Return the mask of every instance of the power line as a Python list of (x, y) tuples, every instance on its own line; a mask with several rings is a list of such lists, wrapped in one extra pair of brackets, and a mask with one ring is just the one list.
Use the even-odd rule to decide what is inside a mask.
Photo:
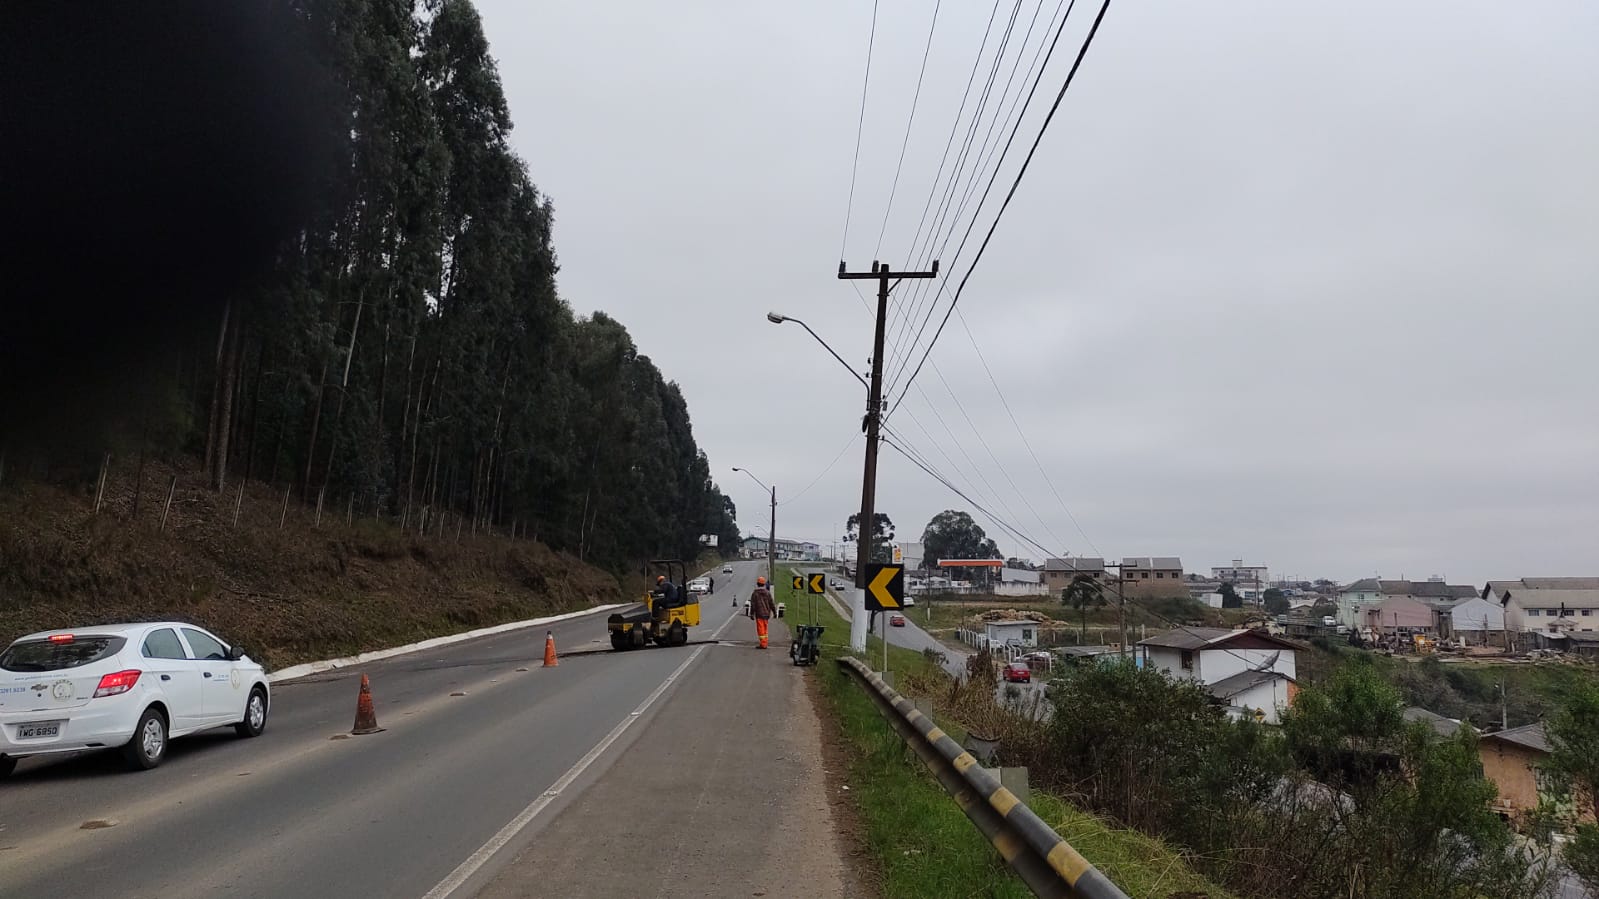
[[(1042, 464), (1012, 410), (971, 330), (965, 321), (963, 313), (957, 313), (957, 317), (981, 363), (985, 372), (1012, 424), (1042, 477), (1051, 490), (1061, 508), (1088, 545), (1097, 554), (1103, 555), (1082, 527), (1063, 499), (1058, 489)], [(1056, 538), (1057, 543), (1064, 543)]]
[(879, 256), (883, 239), (892, 209), (916, 113), (933, 37), (942, 0), (937, 0), (932, 16), (916, 85), (898, 160), (876, 247), (873, 254), (875, 259)]
[[(965, 274), (962, 279), (938, 328), (905, 386), (914, 381), (941, 334), (964, 291), (965, 286), (982, 257), (1029, 167), (1039, 145), (1083, 61), (1110, 4), (1110, 0), (1103, 0), (1101, 7), (1043, 123), (1008, 192)], [(904, 397), (904, 391), (891, 410), (890, 415)]]
[[(1048, 555), (1050, 551), (1014, 526), (1004, 521), (960, 490), (922, 458), (898, 433), (884, 425), (892, 437), (882, 438), (883, 442), (903, 455), (919, 468), (977, 509), (995, 525), (1025, 543), (1033, 546)], [(1138, 603), (1143, 611), (1176, 629), (1193, 636), (1204, 637), (1188, 625), (1177, 621), (1146, 605)], [(1118, 577), (1117, 601), (1124, 609), (1130, 600), (1137, 602), (1143, 598), (1127, 596), (1124, 588), (1125, 578)], [(1250, 670), (1254, 670), (1259, 661), (1251, 659), (1223, 646), (1221, 650), (1246, 663)], [(1103, 590), (1096, 580), (1096, 586)]]
[[(975, 140), (977, 127), (987, 100), (1004, 51), (1004, 44), (996, 60), (987, 91), (970, 128), (963, 151), (962, 158), (948, 184), (945, 199), (941, 204), (938, 222), (930, 236), (928, 251), (930, 255), (941, 258), (970, 200), (972, 192), (982, 173), (988, 166), (988, 162), (992, 155), (991, 141), (996, 127), (1002, 120), (1008, 123), (1011, 119), (1016, 107), (1016, 100), (1020, 100), (1020, 91), (1007, 110), (1000, 112), (1015, 80), (1022, 61), (1026, 54), (1027, 46), (1037, 26), (1037, 20), (1044, 4), (1044, 0), (1038, 0), (1025, 32), (1005, 83), (994, 107), (997, 113), (990, 119), (981, 145), (975, 155), (969, 155)], [(926, 285), (915, 285), (915, 289), (911, 297), (909, 318), (905, 329), (897, 335), (895, 346), (896, 353), (900, 349), (906, 336), (920, 311), (923, 298), (926, 293)], [(946, 220), (950, 229), (943, 237), (936, 252), (932, 252), (932, 243), (939, 240), (937, 236)], [(1033, 74), (1038, 55), (1043, 49), (1045, 41), (1041, 41), (1034, 54), (1033, 63), (1029, 65), (1029, 77)], [(962, 175), (966, 159), (972, 159), (978, 161), (970, 170), (969, 176)], [(1059, 0), (1049, 22), (1053, 23), (1060, 10), (1064, 0)], [(959, 206), (954, 206), (953, 201), (958, 193), (961, 198)], [(933, 291), (932, 295), (934, 304), (941, 289)], [(969, 184), (964, 190), (960, 190), (960, 184), (964, 180)], [(959, 252), (957, 254), (951, 266), (958, 262)], [(904, 369), (902, 365), (896, 375), (903, 373)], [(996, 166), (1003, 163), (1003, 154)], [(950, 209), (954, 210), (952, 214), (946, 216)], [(1008, 33), (1005, 45), (1009, 44)], [(1063, 29), (1065, 20), (1063, 18), (1061, 24)], [(1033, 78), (1036, 89), (1037, 78)], [(895, 378), (890, 378), (890, 384), (894, 382)], [(927, 315), (931, 316), (931, 308)]]
[[(941, 194), (933, 226), (927, 233), (927, 244), (919, 254), (916, 241), (912, 246), (911, 257), (918, 260), (917, 265), (924, 265), (933, 255), (932, 250), (945, 221), (954, 187), (959, 181), (978, 127), (981, 121), (1012, 35), (1023, 0), (1015, 0), (1005, 31), (998, 45), (976, 107), (970, 121), (947, 186), (941, 192), (935, 183), (935, 191)], [(898, 351), (904, 328), (895, 333), (894, 352)], [(911, 320), (905, 320), (906, 329)]]
[(848, 442), (843, 446), (833, 459), (807, 486), (793, 496), (778, 503), (779, 506), (784, 506), (797, 500), (805, 494), (830, 472), (844, 454), (861, 438), (861, 434), (857, 433), (852, 435)]
[(841, 260), (845, 257), (848, 233), (852, 211), (860, 151), (864, 126), (864, 116), (868, 93), (878, 8), (876, 0), (874, 0), (872, 17), (858, 122), (857, 137), (852, 165), (852, 172), (840, 253)]
[[(957, 113), (952, 123), (934, 180), (931, 186), (912, 241), (910, 258), (914, 257), (933, 199), (938, 193), (938, 187), (968, 100), (990, 36), (1002, 0), (995, 0), (985, 28), (984, 36), (973, 62)], [(897, 325), (902, 314), (895, 319)], [(900, 310), (896, 305), (896, 314)]]
[[(1026, 100), (1021, 105), (1021, 112), (1015, 119), (1002, 149), (989, 177), (988, 182), (967, 226), (966, 231), (951, 262), (951, 266), (957, 265), (963, 253), (972, 230), (981, 214), (983, 208), (1008, 155), (1018, 132), (1026, 117), (1043, 76), (1048, 70), (1049, 64), (1075, 8), (1075, 0), (1070, 1), (1055, 30), (1054, 36), (1049, 42), (1048, 52), (1044, 55), (1041, 65), (1029, 68), (1032, 75), (1032, 84), (1027, 93)], [(939, 296), (945, 292), (946, 287), (942, 283), (933, 293), (933, 298), (927, 308), (927, 314), (917, 330), (916, 337), (911, 343), (912, 353), (919, 343), (936, 307)], [(903, 365), (895, 374), (891, 382), (897, 386), (899, 377), (905, 370)], [(1048, 123), (1047, 119), (1043, 127), (1047, 128)], [(964, 209), (966, 200), (963, 200), (962, 209)], [(971, 182), (975, 188), (976, 179)], [(920, 298), (921, 294), (917, 293), (915, 297)], [(953, 235), (953, 226), (949, 235)], [(966, 196), (969, 200), (970, 190)], [(944, 248), (940, 248), (940, 256)], [(1013, 111), (1015, 107), (1013, 102)]]

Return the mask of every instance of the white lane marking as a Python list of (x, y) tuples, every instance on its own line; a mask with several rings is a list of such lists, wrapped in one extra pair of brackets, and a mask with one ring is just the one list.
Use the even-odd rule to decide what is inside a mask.
[[(633, 710), (553, 784), (430, 891), (422, 899), (444, 899), (458, 889), (509, 843), (613, 745), (632, 724), (639, 719), (700, 656), (710, 643), (697, 648)], [(714, 641), (737, 618), (731, 617), (711, 635)]]
[(318, 673), (386, 659), (397, 656), (518, 630), (540, 626), (621, 608), (629, 603), (618, 603), (598, 606), (583, 610), (551, 616), (508, 623), (426, 640), (402, 646), (362, 653), (358, 655), (314, 662), (294, 666), (270, 673), (267, 678), (270, 683), (296, 679)]

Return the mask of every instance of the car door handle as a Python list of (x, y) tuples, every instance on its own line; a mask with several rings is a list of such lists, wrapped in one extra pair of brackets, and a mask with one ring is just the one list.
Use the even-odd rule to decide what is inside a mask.
[(171, 681), (171, 676), (167, 674), (162, 674), (159, 678), (163, 681)]
[(212, 678), (212, 672), (207, 671), (203, 673), (203, 678)]

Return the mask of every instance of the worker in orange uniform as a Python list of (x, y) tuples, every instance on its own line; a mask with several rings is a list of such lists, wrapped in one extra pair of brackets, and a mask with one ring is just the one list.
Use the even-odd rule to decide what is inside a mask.
[(757, 584), (750, 598), (750, 613), (755, 621), (759, 648), (764, 649), (768, 648), (768, 622), (775, 614), (775, 603), (766, 582), (766, 577), (757, 577)]

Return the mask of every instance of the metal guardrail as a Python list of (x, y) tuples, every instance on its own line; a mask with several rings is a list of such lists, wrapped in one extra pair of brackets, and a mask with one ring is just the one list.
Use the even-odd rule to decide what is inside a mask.
[(1006, 788), (966, 750), (857, 658), (841, 657), (838, 664), (859, 681), (892, 727), (904, 738), (966, 814), (1036, 896), (1075, 899), (1129, 899), (1126, 895)]

